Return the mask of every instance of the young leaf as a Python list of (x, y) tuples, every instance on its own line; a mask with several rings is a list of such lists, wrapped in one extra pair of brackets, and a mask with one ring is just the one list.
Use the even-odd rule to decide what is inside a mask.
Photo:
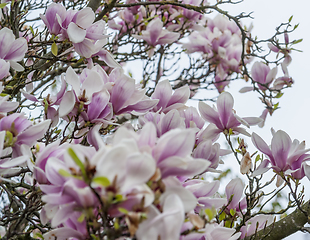
[(51, 47), (52, 54), (55, 56), (59, 55), (58, 54), (58, 48), (55, 42), (54, 42)]
[(93, 179), (92, 181), (104, 187), (106, 187), (110, 185), (110, 183), (109, 179), (103, 176), (99, 176), (101, 177), (97, 177), (93, 178)]

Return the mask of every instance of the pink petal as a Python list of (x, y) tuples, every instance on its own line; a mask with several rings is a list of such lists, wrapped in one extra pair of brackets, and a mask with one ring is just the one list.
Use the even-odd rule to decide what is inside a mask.
[(85, 38), (86, 34), (86, 30), (81, 28), (76, 24), (72, 22), (68, 25), (67, 33), (71, 42), (75, 43), (79, 43), (83, 41)]
[(15, 40), (14, 43), (5, 57), (5, 60), (18, 61), (24, 60), (23, 59), (25, 54), (28, 49), (27, 42), (25, 38), (19, 38)]
[(72, 110), (74, 107), (76, 101), (74, 93), (71, 91), (69, 91), (65, 93), (59, 106), (59, 117), (64, 117), (68, 115)]
[(85, 29), (91, 26), (95, 19), (95, 14), (91, 8), (87, 7), (81, 10), (77, 13), (76, 24), (80, 27), (81, 27)]
[(151, 97), (153, 99), (159, 99), (159, 101), (155, 109), (155, 111), (159, 110), (160, 108), (164, 109), (167, 105), (171, 97), (172, 93), (172, 88), (169, 82), (169, 80), (165, 80), (160, 82), (159, 82), (156, 87), (154, 92)]
[[(161, 32), (163, 27), (163, 22), (159, 19), (161, 18), (156, 18), (149, 23), (147, 27), (147, 31), (149, 32), (150, 36), (150, 40), (149, 44), (153, 46), (155, 46)], [(143, 32), (142, 33), (143, 35)]]
[(215, 111), (215, 110), (205, 103), (201, 102), (199, 102), (199, 110), (202, 117), (207, 121), (214, 124), (218, 127), (222, 128), (221, 123), (220, 121), (218, 112)]
[(142, 153), (142, 155), (139, 151), (139, 153), (135, 153), (128, 156), (126, 166), (126, 179), (125, 183), (122, 187), (125, 189), (128, 187), (132, 187), (136, 185), (140, 185), (146, 182), (152, 177), (155, 172), (156, 168), (156, 164), (154, 160), (150, 155), (146, 153)]
[(190, 154), (193, 148), (195, 140), (195, 130), (191, 129), (173, 129), (162, 136), (159, 140), (156, 146), (153, 150), (153, 155), (155, 159), (159, 162), (169, 157), (173, 156), (177, 156), (184, 157)]
[(281, 169), (282, 171), (286, 167), (288, 155), (289, 152), (292, 144), (292, 142), (288, 134), (281, 130), (278, 130), (273, 137), (271, 144), (271, 148), (272, 154), (274, 157), (275, 165)]
[(262, 152), (263, 153), (265, 153), (268, 157), (269, 155), (270, 160), (273, 161), (273, 158), (272, 153), (270, 149), (264, 140), (259, 136), (255, 133), (252, 133), (252, 135), (251, 139), (256, 148)]
[(227, 124), (232, 114), (232, 109), (234, 104), (234, 100), (231, 94), (227, 92), (224, 92), (218, 97), (217, 102), (217, 106), (220, 119), (224, 127), (228, 125)]

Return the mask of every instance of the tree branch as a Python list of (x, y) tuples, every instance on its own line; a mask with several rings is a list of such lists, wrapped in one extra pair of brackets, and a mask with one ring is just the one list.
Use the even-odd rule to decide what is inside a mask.
[(286, 217), (279, 221), (273, 224), (272, 224), (264, 229), (259, 231), (251, 236), (246, 237), (245, 240), (262, 240), (260, 239), (269, 240), (282, 239), (300, 230), (302, 230), (304, 225), (308, 222), (310, 222), (310, 200), (309, 200), (301, 206), (302, 210), (304, 210), (308, 215), (308, 219), (305, 215), (301, 210), (297, 208), (297, 209)]

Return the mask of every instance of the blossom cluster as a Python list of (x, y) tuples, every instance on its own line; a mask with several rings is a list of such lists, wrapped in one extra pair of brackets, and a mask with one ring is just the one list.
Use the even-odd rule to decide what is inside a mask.
[[(18, 34), (25, 37), (16, 38), (12, 30), (6, 27), (0, 28), (0, 180), (2, 188), (9, 186), (6, 190), (9, 201), (15, 202), (2, 212), (13, 216), (10, 220), (2, 219), (6, 227), (0, 228), (0, 238), (8, 233), (8, 239), (17, 232), (15, 213), (13, 207), (34, 209), (32, 213), (21, 212), (29, 221), (21, 233), (36, 238), (82, 240), (88, 239), (189, 240), (203, 239), (214, 240), (228, 240), (243, 239), (273, 223), (273, 217), (258, 208), (265, 195), (257, 177), (272, 168), (277, 177), (291, 188), (292, 180), (298, 189), (299, 180), (305, 177), (310, 178), (310, 154), (304, 142), (294, 141), (282, 130), (274, 131), (270, 147), (258, 134), (249, 132), (251, 126), (263, 124), (267, 112), (261, 117), (239, 117), (234, 109), (234, 99), (226, 87), (233, 73), (239, 75), (253, 59), (245, 55), (249, 49), (244, 49), (244, 33), (239, 23), (231, 21), (227, 16), (218, 15), (213, 19), (185, 6), (202, 7), (209, 6), (207, 1), (185, 0), (181, 4), (163, 5), (138, 5), (139, 1), (128, 0), (129, 7), (98, 20), (95, 15), (106, 10), (99, 7), (97, 14), (89, 7), (78, 10), (56, 3), (51, 3), (40, 17), (45, 26), (47, 41), (52, 47), (43, 47), (52, 51), (52, 60), (48, 54), (36, 59), (36, 54), (28, 52), (28, 48), (37, 49), (33, 28), (30, 34)], [(191, 86), (161, 79), (161, 67), (158, 63), (158, 78), (152, 82), (154, 86), (147, 88), (148, 81), (138, 83), (132, 76), (128, 76), (122, 66), (107, 49), (108, 41), (106, 22), (110, 28), (117, 30), (117, 38), (130, 33), (129, 39), (136, 39), (151, 60), (156, 54), (158, 49), (174, 44), (181, 46), (187, 54), (198, 53), (208, 62), (209, 70), (214, 72), (213, 83), (219, 94), (213, 107), (205, 101), (200, 101), (197, 108), (188, 105), (192, 95)], [(284, 76), (277, 78), (277, 64), (272, 70), (268, 64), (256, 61), (249, 72), (253, 87), (242, 88), (241, 92), (260, 90), (266, 103), (266, 91), (278, 92), (292, 83), (287, 68), (291, 60), (289, 53), (278, 46), (268, 45), (271, 51), (284, 54), (281, 64)], [(225, 163), (233, 154), (238, 162), (241, 174), (246, 174), (250, 182), (248, 186), (239, 178), (233, 178), (224, 186), (219, 180), (226, 176), (219, 164)], [(250, 138), (253, 144), (263, 155), (251, 153), (246, 143)], [(224, 135), (230, 148), (225, 150), (220, 143), (219, 137)], [(297, 206), (301, 205), (302, 197), (298, 197), (296, 191), (291, 193)], [(38, 117), (27, 115), (33, 108), (42, 110)], [(42, 59), (46, 61), (46, 68), (36, 66)], [(237, 136), (239, 145), (236, 149), (231, 139)], [(53, 47), (66, 48), (58, 55)], [(59, 86), (56, 91), (50, 88), (54, 83)], [(288, 35), (285, 35), (285, 45), (289, 45)], [(32, 56), (33, 62), (22, 61)], [(18, 205), (15, 198), (24, 200)], [(46, 80), (49, 85), (42, 91), (44, 85)], [(254, 181), (257, 185), (254, 191)]]

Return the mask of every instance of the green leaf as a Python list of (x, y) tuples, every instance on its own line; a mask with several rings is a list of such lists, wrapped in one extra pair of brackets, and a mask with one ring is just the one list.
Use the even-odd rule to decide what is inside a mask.
[(232, 222), (230, 221), (225, 221), (225, 227), (230, 228), (231, 228)]
[(115, 231), (116, 229), (117, 231), (120, 227), (119, 223), (118, 218), (116, 218), (114, 224)]
[(278, 94), (274, 97), (277, 98), (281, 98), (282, 97), (284, 93), (278, 92), (280, 93), (276, 93)]
[(209, 209), (205, 209), (205, 213), (208, 217), (208, 220), (211, 221), (214, 217), (213, 211), (212, 210), (208, 208)]
[(91, 234), (92, 239), (95, 240), (99, 240), (99, 236), (98, 238), (95, 234)]
[(54, 42), (51, 47), (52, 54), (55, 56), (57, 56), (58, 52), (58, 48), (55, 42)]
[(84, 221), (85, 217), (84, 213), (83, 212), (77, 220), (80, 224), (81, 223)]
[(293, 30), (294, 30), (300, 25), (298, 24), (295, 25)]
[(303, 39), (297, 39), (299, 40), (295, 40), (291, 43), (293, 44), (297, 44), (303, 41)]
[(260, 155), (257, 155), (255, 159), (255, 163), (256, 162), (260, 160)]
[(0, 5), (0, 9), (2, 9), (9, 3), (1, 3)]
[(29, 28), (33, 36), (35, 35), (34, 31), (32, 27), (33, 26), (29, 26)]
[(230, 209), (230, 212), (231, 216), (234, 216), (236, 212), (234, 209)]
[(222, 212), (219, 217), (220, 222), (221, 221), (224, 220), (226, 216), (225, 212)]
[(72, 177), (72, 174), (71, 174), (65, 170), (64, 169), (60, 169), (58, 172), (61, 176), (66, 177)]
[(291, 22), (293, 18), (293, 14), (289, 19), (288, 21)]
[(128, 214), (128, 210), (124, 208), (119, 207), (118, 209), (121, 213), (126, 214)]
[(99, 177), (97, 177), (93, 178), (92, 182), (94, 182), (104, 187), (106, 187), (110, 185), (110, 182), (108, 178), (101, 176)]
[(85, 167), (84, 165), (75, 153), (73, 149), (71, 148), (69, 148), (68, 151), (69, 154), (73, 160), (81, 170), (83, 176), (86, 181), (87, 179), (87, 177)]
[(44, 240), (44, 238), (42, 234), (37, 232), (38, 233), (35, 233), (33, 237), (35, 238), (39, 238)]

